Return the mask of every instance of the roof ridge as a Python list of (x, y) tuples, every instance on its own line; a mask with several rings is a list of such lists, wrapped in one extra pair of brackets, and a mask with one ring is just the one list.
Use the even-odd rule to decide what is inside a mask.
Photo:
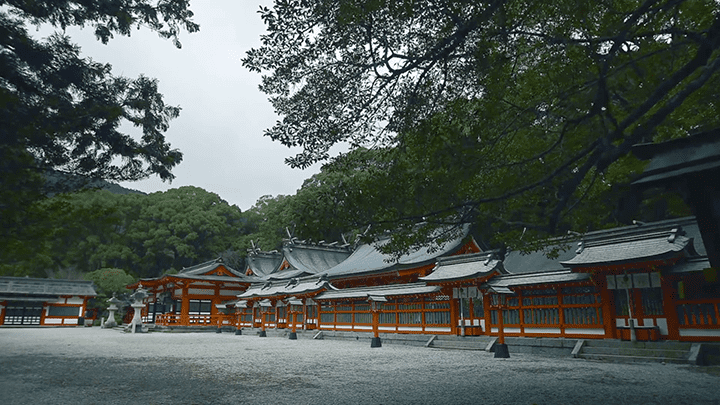
[(492, 260), (500, 260), (497, 256), (498, 250), (490, 250), (488, 251), (456, 255), (447, 256), (443, 257), (437, 257), (437, 266), (441, 265), (458, 264), (462, 263), (480, 261), (479, 258), (482, 258)]
[(587, 240), (581, 240), (583, 247), (598, 246), (635, 241), (657, 239), (667, 238), (669, 243), (673, 243), (676, 237), (680, 236), (684, 237), (686, 233), (679, 224), (669, 229), (665, 228), (664, 230), (655, 230), (644, 228), (639, 228), (636, 230), (618, 234), (609, 234), (604, 237), (600, 237)]

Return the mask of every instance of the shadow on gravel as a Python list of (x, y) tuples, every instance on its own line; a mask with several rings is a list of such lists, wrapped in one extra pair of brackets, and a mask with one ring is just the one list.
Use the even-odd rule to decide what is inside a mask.
[(3, 358), (0, 370), (0, 404), (52, 404), (76, 403), (121, 404), (132, 403), (163, 404), (180, 403), (184, 404), (231, 403), (232, 392), (242, 392), (244, 387), (237, 381), (226, 381), (220, 376), (212, 376), (198, 366), (178, 360), (142, 359), (77, 358), (58, 356), (12, 356)]

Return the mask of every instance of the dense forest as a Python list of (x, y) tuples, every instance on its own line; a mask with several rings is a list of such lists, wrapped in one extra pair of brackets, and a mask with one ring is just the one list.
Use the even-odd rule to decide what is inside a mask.
[(17, 236), (26, 241), (22, 249), (3, 250), (5, 256), (0, 270), (3, 275), (45, 277), (80, 278), (84, 274), (104, 268), (120, 268), (137, 277), (154, 277), (167, 272), (174, 272), (206, 260), (222, 257), (234, 266), (243, 267), (242, 261), (251, 239), (262, 240), (269, 244), (263, 247), (276, 248), (281, 241), (282, 226), (275, 233), (276, 237), (262, 237), (261, 232), (267, 229), (265, 211), (275, 199), (267, 197), (259, 205), (244, 213), (236, 206), (230, 205), (217, 195), (196, 187), (181, 187), (148, 195), (136, 194), (118, 194), (105, 190), (93, 190), (55, 195), (32, 206), (37, 218), (43, 218), (25, 229), (25, 234)]

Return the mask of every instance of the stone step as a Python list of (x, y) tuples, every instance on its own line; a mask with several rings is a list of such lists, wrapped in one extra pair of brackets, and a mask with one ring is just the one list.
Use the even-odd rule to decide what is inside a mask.
[(428, 347), (435, 349), (450, 350), (462, 350), (481, 351), (485, 351), (487, 345), (477, 345), (473, 346), (465, 345), (457, 345), (447, 344), (437, 345), (433, 344)]
[(640, 349), (683, 350), (688, 351), (693, 344), (688, 342), (664, 341), (653, 342), (649, 341), (632, 342), (613, 339), (586, 339), (584, 347), (631, 347)]
[(599, 354), (594, 354), (580, 353), (579, 358), (591, 360), (597, 360), (621, 363), (647, 362), (666, 363), (686, 364), (688, 362), (686, 359), (682, 359), (669, 357), (651, 357), (643, 356), (621, 355)]
[(689, 354), (689, 350), (656, 349), (649, 349), (630, 347), (602, 347), (584, 346), (581, 351), (581, 354), (588, 355), (613, 355), (628, 356), (651, 357), (687, 359)]

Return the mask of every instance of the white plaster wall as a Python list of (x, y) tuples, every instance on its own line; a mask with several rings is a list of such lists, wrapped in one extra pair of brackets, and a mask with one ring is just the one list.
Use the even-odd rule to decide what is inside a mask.
[(62, 324), (62, 322), (63, 320), (59, 318), (45, 318), (44, 323), (48, 325), (58, 324)]
[(680, 329), (680, 336), (686, 336), (707, 337), (720, 337), (720, 329)]
[(214, 293), (215, 293), (213, 289), (203, 289), (193, 288), (189, 288), (188, 291), (189, 294), (200, 295), (214, 295)]
[(601, 328), (591, 328), (587, 329), (583, 328), (566, 328), (565, 331), (566, 334), (577, 334), (600, 335), (605, 335), (605, 330)]
[(524, 329), (525, 333), (547, 334), (560, 334), (562, 329), (558, 328), (549, 328), (529, 327), (525, 327)]

